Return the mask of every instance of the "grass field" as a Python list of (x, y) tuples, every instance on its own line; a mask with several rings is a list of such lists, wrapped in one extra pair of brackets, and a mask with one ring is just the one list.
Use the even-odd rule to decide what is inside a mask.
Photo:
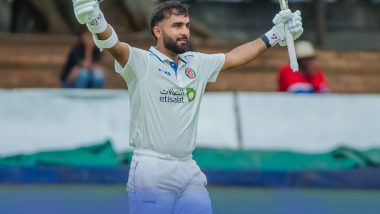
[[(308, 214), (364, 214), (379, 213), (380, 207), (380, 191), (370, 190), (339, 190), (305, 189), (267, 189), (244, 187), (210, 186), (209, 189), (213, 204), (214, 214), (283, 214), (307, 213)], [(123, 185), (0, 185), (0, 214), (29, 214), (33, 213), (40, 214), (84, 214), (88, 213), (95, 214), (124, 214), (128, 213), (127, 194)]]

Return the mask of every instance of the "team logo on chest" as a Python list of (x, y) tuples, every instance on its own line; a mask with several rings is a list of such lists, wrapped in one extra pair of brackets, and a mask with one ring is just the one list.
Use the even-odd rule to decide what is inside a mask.
[(196, 73), (193, 69), (189, 68), (186, 68), (185, 71), (187, 77), (191, 79), (195, 79), (196, 77)]

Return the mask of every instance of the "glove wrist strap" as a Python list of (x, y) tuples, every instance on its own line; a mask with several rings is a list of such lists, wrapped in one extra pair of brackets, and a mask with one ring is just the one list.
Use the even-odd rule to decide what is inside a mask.
[(99, 40), (98, 36), (95, 34), (93, 34), (93, 37), (95, 45), (102, 51), (104, 50), (102, 49), (107, 49), (111, 48), (116, 45), (116, 44), (118, 41), (118, 37), (116, 33), (112, 27), (111, 26), (112, 32), (111, 36), (107, 39), (105, 40)]
[(280, 40), (280, 37), (277, 32), (273, 29), (270, 30), (261, 37), (261, 38), (267, 47), (268, 48), (275, 46)]

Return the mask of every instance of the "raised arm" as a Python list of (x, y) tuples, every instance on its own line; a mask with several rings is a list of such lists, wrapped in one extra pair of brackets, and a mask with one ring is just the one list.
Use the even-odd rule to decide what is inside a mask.
[(237, 47), (232, 50), (225, 55), (225, 62), (221, 70), (222, 71), (230, 70), (236, 68), (240, 67), (252, 61), (263, 53), (268, 49), (278, 43), (282, 46), (286, 46), (285, 31), (285, 24), (288, 23), (289, 29), (293, 36), (294, 40), (298, 38), (302, 34), (303, 30), (302, 25), (302, 20), (300, 10), (293, 13), (289, 10), (285, 10), (278, 13), (273, 20), (274, 25), (272, 29), (266, 33), (260, 38)]
[[(117, 41), (115, 45), (110, 48), (106, 48), (105, 50), (109, 51), (116, 61), (123, 67), (127, 64), (129, 56), (129, 48), (127, 44), (123, 42)], [(111, 26), (108, 26), (106, 30), (102, 33), (97, 34), (97, 36), (100, 41), (104, 41), (110, 38), (114, 32)]]
[(221, 70), (222, 71), (224, 71), (234, 69), (242, 66), (252, 61), (263, 53), (268, 49), (262, 39), (257, 39), (255, 40), (247, 43), (237, 47), (232, 50), (226, 54), (225, 55), (225, 62)]
[(127, 64), (129, 55), (129, 48), (127, 44), (119, 41), (116, 33), (112, 27), (108, 24), (102, 12), (99, 7), (99, 4), (97, 0), (72, 0), (74, 9), (75, 16), (80, 24), (85, 24), (90, 32), (93, 33), (94, 41), (97, 47), (103, 50), (108, 50), (118, 63), (123, 67)]

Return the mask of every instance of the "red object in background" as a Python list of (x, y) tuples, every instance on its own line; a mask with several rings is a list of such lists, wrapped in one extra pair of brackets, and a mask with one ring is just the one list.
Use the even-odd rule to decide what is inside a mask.
[(280, 69), (278, 84), (278, 91), (281, 92), (304, 93), (326, 93), (330, 92), (329, 88), (326, 81), (322, 70), (318, 69), (316, 73), (313, 75), (307, 72), (293, 72), (289, 64)]

